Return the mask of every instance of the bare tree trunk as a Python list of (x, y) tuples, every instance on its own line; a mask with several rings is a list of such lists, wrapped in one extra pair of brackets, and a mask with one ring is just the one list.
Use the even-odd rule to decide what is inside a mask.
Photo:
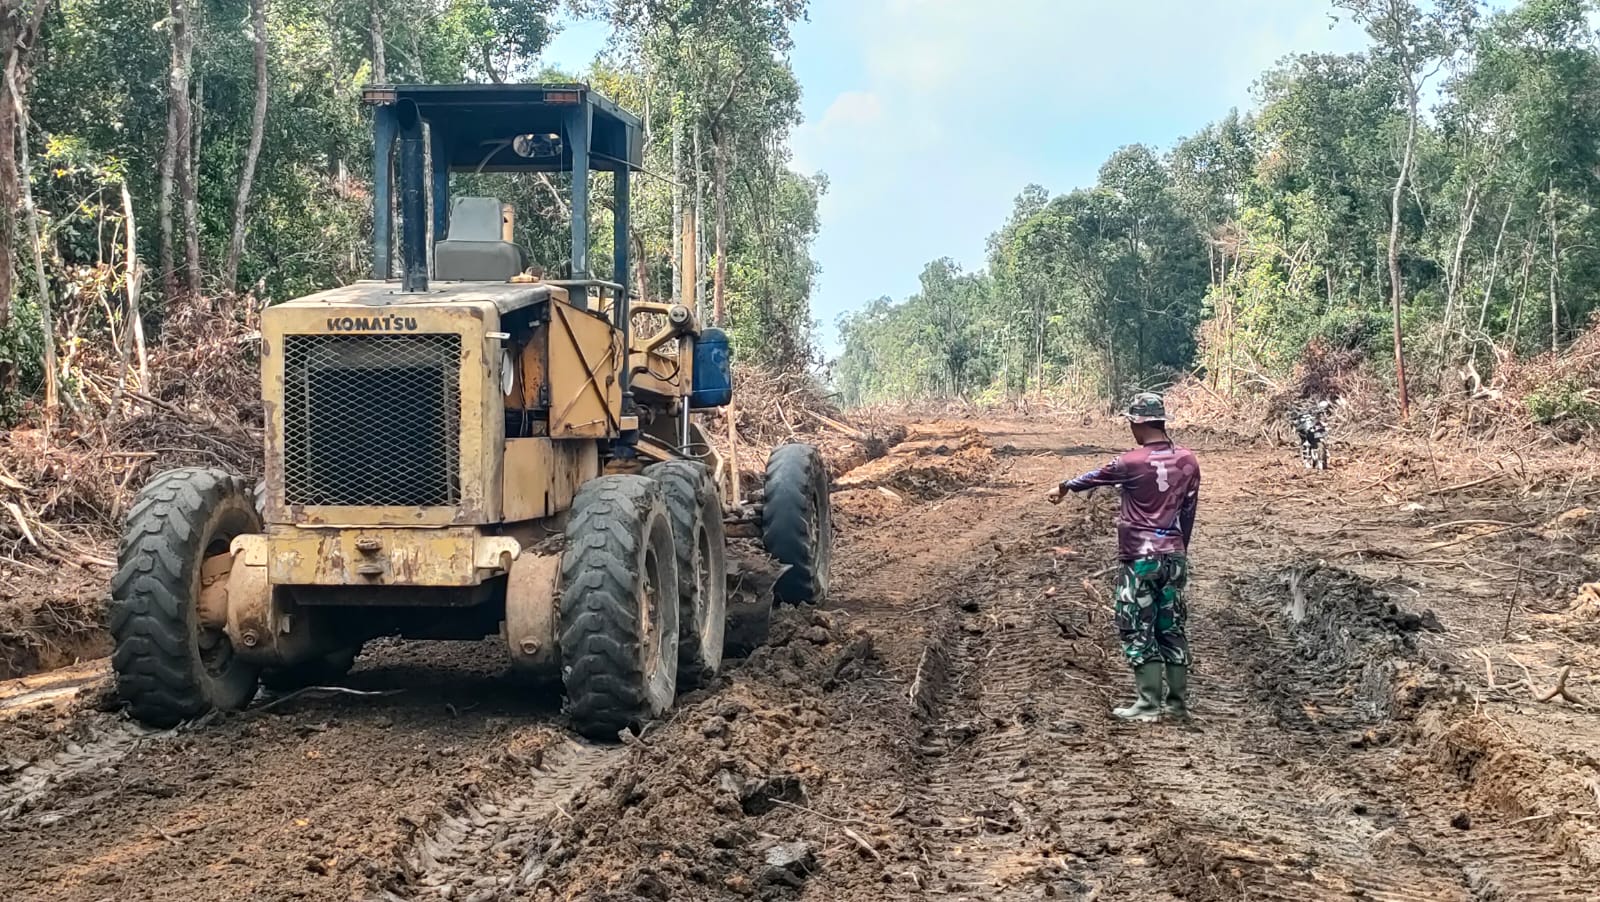
[[(169, 299), (177, 296), (179, 290), (177, 266), (175, 259), (174, 242), (173, 202), (175, 171), (178, 154), (178, 140), (176, 102), (169, 95), (166, 124), (166, 140), (161, 159), (159, 202), (159, 229), (160, 239), (159, 258), (163, 295)], [(172, 64), (174, 76), (169, 81), (169, 93), (176, 81), (177, 61), (174, 47)]]
[[(38, 0), (25, 18), (21, 4), (12, 0), (0, 0), (0, 46), (6, 54), (0, 74), (0, 136), (0, 332), (11, 326), (12, 301), (16, 290), (16, 272), (13, 268), (18, 234), (16, 218), (19, 185), (26, 185), (28, 176), (25, 162), (20, 172), (18, 166), (18, 147), (26, 152), (27, 120), (19, 104), (14, 104), (7, 99), (18, 96), (24, 89), (18, 83), (26, 78), (25, 55), (34, 45), (50, 5), (49, 0)], [(15, 390), (17, 371), (13, 361), (0, 361), (0, 394), (7, 394)]]
[[(9, 328), (14, 288), (14, 272), (12, 264), (17, 236), (16, 218), (18, 175), (16, 167), (17, 130), (15, 113), (11, 103), (0, 102), (0, 334)], [(9, 49), (0, 78), (9, 96), (9, 86), (19, 68), (19, 57), (25, 44), (20, 33), (22, 22), (13, 15), (12, 2), (2, 2), (0, 6), (0, 45)], [(11, 361), (0, 360), (0, 396), (8, 395), (15, 389), (16, 369)]]
[(1531, 268), (1536, 244), (1538, 237), (1537, 233), (1539, 224), (1536, 218), (1531, 224), (1529, 237), (1524, 241), (1521, 280), (1518, 296), (1513, 304), (1506, 330), (1510, 351), (1514, 356), (1517, 352), (1520, 335), (1520, 323), (1528, 292), (1531, 276)]
[(1400, 415), (1403, 419), (1409, 416), (1409, 397), (1403, 347), (1402, 314), (1403, 289), (1399, 258), (1399, 247), (1401, 218), (1400, 207), (1413, 160), (1418, 114), (1417, 89), (1408, 85), (1408, 127), (1401, 166), (1391, 198), (1391, 224), (1388, 243), (1387, 263), (1390, 278), (1393, 331), (1393, 345)]
[(673, 302), (684, 303), (681, 288), (685, 249), (684, 230), (682, 131), (680, 105), (676, 103), (672, 107), (671, 136), (672, 180), (671, 188), (673, 241), (671, 298)]
[(251, 0), (253, 55), (256, 85), (250, 137), (236, 200), (232, 233), (221, 287), (224, 292), (232, 293), (236, 290), (237, 276), (246, 233), (247, 211), (254, 176), (262, 146), (268, 99), (266, 0)]
[(703, 180), (703, 154), (699, 123), (694, 126), (692, 147), (694, 175), (693, 186), (694, 190), (693, 223), (695, 230), (695, 250), (696, 256), (694, 269), (695, 279), (693, 302), (698, 312), (704, 317), (706, 313), (704, 290), (705, 254), (706, 243), (704, 239)]
[(1559, 254), (1558, 245), (1557, 203), (1556, 190), (1552, 179), (1549, 196), (1550, 245), (1549, 301), (1550, 305), (1551, 350), (1553, 354), (1559, 350), (1558, 295)]
[(1469, 185), (1459, 224), (1456, 244), (1447, 275), (1446, 292), (1446, 308), (1437, 348), (1440, 367), (1444, 367), (1444, 352), (1453, 322), (1459, 289), (1462, 281), (1462, 263), (1467, 243), (1475, 221), (1478, 202), (1477, 186), (1476, 182)]
[(649, 299), (649, 268), (646, 256), (646, 247), (643, 234), (640, 230), (630, 228), (630, 243), (632, 248), (636, 288), (637, 294), (642, 301)]
[[(190, 215), (194, 170), (192, 165), (193, 135), (191, 96), (192, 39), (190, 33), (189, 0), (170, 0), (172, 53), (169, 94), (170, 121), (169, 134), (171, 138), (169, 149), (177, 205), (181, 207), (182, 215), (175, 217), (175, 226)], [(196, 270), (198, 253), (188, 252), (189, 226), (183, 222), (185, 250), (186, 287), (192, 293), (198, 294), (199, 274)], [(171, 281), (174, 294), (181, 289), (174, 260)]]
[(148, 391), (149, 381), (148, 356), (143, 323), (141, 302), (142, 298), (143, 266), (138, 254), (137, 231), (132, 200), (126, 181), (121, 184), (121, 195), (125, 224), (126, 258), (125, 287), (127, 298), (127, 313), (128, 329), (138, 367), (138, 384), (141, 390)]
[(23, 207), (26, 219), (36, 284), (43, 354), (42, 361), (45, 374), (45, 407), (47, 420), (53, 421), (60, 402), (58, 363), (55, 341), (52, 308), (42, 251), (42, 237), (31, 185), (31, 167), (28, 143), (29, 117), (17, 80), (20, 66), (12, 66), (5, 79), (16, 122), (19, 172)]
[(1499, 229), (1491, 258), (1491, 264), (1480, 310), (1480, 315), (1478, 319), (1478, 331), (1482, 334), (1486, 325), (1487, 311), (1490, 303), (1498, 269), (1498, 264), (1505, 235), (1513, 209), (1513, 204), (1508, 201), (1506, 211)]
[[(193, 296), (203, 295), (203, 265), (199, 240), (199, 225), (198, 188), (204, 112), (204, 78), (196, 78), (194, 96), (191, 106), (191, 141), (188, 150), (188, 178), (183, 187), (185, 262), (188, 275), (188, 289)], [(194, 39), (192, 26), (187, 38), (186, 66), (192, 67)]]
[(383, 19), (380, 7), (380, 0), (369, 0), (370, 35), (372, 47), (372, 61), (371, 82), (377, 84), (386, 84), (388, 80), (386, 61), (386, 54)]
[(727, 173), (727, 162), (722, 140), (718, 140), (713, 146), (713, 186), (716, 221), (714, 238), (716, 259), (713, 289), (713, 325), (724, 326), (727, 321), (726, 299), (727, 263)]

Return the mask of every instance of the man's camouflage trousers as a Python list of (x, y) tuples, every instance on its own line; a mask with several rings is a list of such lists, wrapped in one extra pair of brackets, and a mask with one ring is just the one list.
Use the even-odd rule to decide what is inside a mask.
[(1150, 661), (1185, 666), (1190, 665), (1190, 653), (1185, 631), (1187, 612), (1185, 593), (1188, 574), (1187, 558), (1182, 555), (1173, 554), (1140, 558), (1122, 563), (1116, 589), (1114, 619), (1127, 661), (1133, 668)]

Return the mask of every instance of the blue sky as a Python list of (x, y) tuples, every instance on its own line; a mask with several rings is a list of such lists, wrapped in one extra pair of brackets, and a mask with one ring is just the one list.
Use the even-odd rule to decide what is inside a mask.
[[(1358, 27), (1332, 23), (1327, 0), (812, 0), (809, 21), (796, 28), (793, 63), (804, 92), (805, 123), (793, 135), (794, 169), (826, 173), (830, 181), (814, 256), (823, 270), (812, 303), (825, 351), (837, 351), (836, 317), (880, 295), (903, 298), (916, 290), (923, 265), (945, 255), (969, 269), (983, 266), (985, 238), (1002, 223), (1021, 188), (1034, 182), (1057, 194), (1092, 183), (1101, 162), (1120, 145), (1141, 142), (1164, 148), (1235, 107), (1250, 106), (1252, 84), (1263, 70), (1290, 52), (1354, 50), (1365, 42)], [(606, 41), (606, 28), (596, 23), (569, 23), (545, 57), (562, 68), (582, 69)]]

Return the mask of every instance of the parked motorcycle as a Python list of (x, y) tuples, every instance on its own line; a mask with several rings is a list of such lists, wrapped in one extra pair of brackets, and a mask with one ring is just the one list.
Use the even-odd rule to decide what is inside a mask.
[(1330, 407), (1330, 402), (1323, 400), (1312, 406), (1302, 406), (1291, 413), (1291, 420), (1300, 442), (1300, 454), (1303, 465), (1308, 469), (1326, 470), (1328, 466), (1327, 426), (1325, 419)]

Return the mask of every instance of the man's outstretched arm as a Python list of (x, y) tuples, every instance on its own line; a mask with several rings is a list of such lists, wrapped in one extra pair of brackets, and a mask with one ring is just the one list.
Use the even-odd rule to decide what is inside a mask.
[(1116, 457), (1103, 466), (1061, 483), (1059, 488), (1064, 492), (1079, 492), (1101, 487), (1111, 487), (1124, 485), (1132, 480), (1132, 476), (1120, 457)]

